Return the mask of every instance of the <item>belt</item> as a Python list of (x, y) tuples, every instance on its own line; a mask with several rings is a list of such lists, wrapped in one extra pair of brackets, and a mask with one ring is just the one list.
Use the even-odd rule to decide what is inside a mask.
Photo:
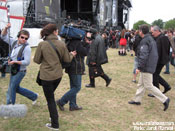
[(26, 70), (21, 70), (18, 72), (26, 72)]

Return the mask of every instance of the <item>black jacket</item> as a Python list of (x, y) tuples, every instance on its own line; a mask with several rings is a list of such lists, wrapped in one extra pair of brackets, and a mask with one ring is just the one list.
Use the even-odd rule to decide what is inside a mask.
[(142, 72), (151, 73), (152, 75), (155, 71), (157, 65), (158, 57), (157, 46), (155, 41), (150, 34), (146, 34), (141, 41), (139, 45), (137, 50), (138, 64), (138, 69)]
[(88, 65), (92, 62), (98, 64), (96, 65), (100, 65), (104, 64), (108, 62), (108, 59), (106, 51), (105, 43), (103, 38), (99, 35), (98, 34), (95, 38), (95, 40), (93, 40), (91, 46), (90, 44), (90, 48), (87, 58), (87, 65)]
[(67, 47), (70, 53), (70, 51), (76, 51), (77, 53), (76, 58), (75, 56), (67, 69), (66, 67), (66, 73), (71, 74), (78, 75), (76, 74), (82, 75), (84, 73), (85, 69), (84, 58), (88, 53), (89, 49), (89, 45), (87, 43), (83, 42), (80, 40), (73, 39), (69, 41), (68, 40)]
[(0, 57), (7, 57), (9, 52), (9, 45), (4, 41), (0, 38)]
[(158, 64), (162, 64), (163, 65), (167, 64), (169, 60), (170, 46), (170, 42), (167, 36), (166, 36), (162, 34), (159, 35), (159, 36), (155, 38), (157, 44), (158, 52), (159, 59), (158, 60)]
[(135, 53), (136, 57), (137, 55), (137, 47), (139, 46), (140, 42), (142, 39), (140, 36), (141, 35), (136, 34), (138, 35), (135, 35), (135, 38), (133, 42), (133, 49)]

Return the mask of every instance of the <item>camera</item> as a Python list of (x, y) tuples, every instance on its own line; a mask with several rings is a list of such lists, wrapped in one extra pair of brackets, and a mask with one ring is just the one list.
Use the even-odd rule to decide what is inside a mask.
[(96, 34), (97, 32), (97, 30), (96, 29), (91, 27), (90, 24), (91, 23), (85, 20), (81, 20), (75, 21), (69, 19), (69, 20), (66, 19), (63, 25), (62, 25), (60, 33), (59, 33), (61, 37), (65, 38), (66, 39), (76, 39), (83, 40), (85, 38), (86, 32), (91, 32), (92, 34)]

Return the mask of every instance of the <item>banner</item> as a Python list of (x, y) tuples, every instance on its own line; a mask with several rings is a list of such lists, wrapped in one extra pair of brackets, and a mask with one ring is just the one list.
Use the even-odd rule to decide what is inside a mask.
[(11, 37), (16, 38), (19, 31), (23, 29), (24, 21), (25, 23), (25, 18), (24, 17), (14, 16), (10, 16), (10, 21), (11, 25), (10, 32), (10, 36), (13, 36)]
[(100, 7), (99, 20), (99, 25), (101, 26), (105, 26), (106, 25), (105, 20), (106, 6), (106, 0), (100, 0), (100, 4), (98, 5), (100, 5), (99, 9)]
[[(11, 16), (10, 14), (9, 18), (10, 17), (11, 28), (10, 29), (10, 36), (14, 38), (16, 38), (16, 37), (18, 33), (23, 27), (25, 20), (25, 18), (24, 17), (16, 16)], [(0, 29), (3, 29), (8, 23), (7, 8), (2, 6), (0, 6), (0, 17), (1, 15), (0, 20)]]
[(2, 29), (6, 26), (8, 22), (7, 13), (7, 8), (2, 6), (0, 6), (0, 17), (1, 15), (0, 20), (0, 29)]
[(112, 26), (118, 26), (118, 0), (113, 0), (112, 9)]
[(59, 15), (60, 7), (59, 2), (61, 1), (55, 0), (36, 0), (35, 3), (36, 1), (35, 5), (35, 9), (36, 19), (37, 19), (36, 21), (39, 19), (43, 20), (47, 19), (46, 20), (50, 18), (51, 19), (56, 20), (54, 19), (58, 19)]

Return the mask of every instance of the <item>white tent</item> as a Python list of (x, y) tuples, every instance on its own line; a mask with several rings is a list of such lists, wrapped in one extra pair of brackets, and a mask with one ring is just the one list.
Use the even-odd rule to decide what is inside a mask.
[[(25, 23), (25, 18), (23, 16), (23, 4), (21, 0), (18, 1), (14, 0), (16, 1), (11, 1), (6, 4), (9, 5), (10, 5), (10, 13), (8, 14), (7, 8), (4, 6), (0, 6), (0, 28), (1, 30), (7, 25), (8, 21), (8, 16), (10, 19), (11, 26), (10, 31), (10, 36), (14, 38), (16, 38), (18, 33), (21, 29), (23, 29), (24, 21)], [(40, 33), (41, 29), (35, 28), (24, 28), (25, 30), (29, 31), (30, 35), (30, 37), (28, 41), (31, 47), (37, 46), (40, 41), (42, 41), (42, 39), (40, 39)]]
[(29, 31), (30, 35), (30, 38), (28, 40), (29, 45), (32, 47), (34, 47), (38, 45), (40, 41), (41, 43), (42, 39), (40, 39), (40, 34), (41, 28), (22, 28), (24, 29), (28, 31)]

